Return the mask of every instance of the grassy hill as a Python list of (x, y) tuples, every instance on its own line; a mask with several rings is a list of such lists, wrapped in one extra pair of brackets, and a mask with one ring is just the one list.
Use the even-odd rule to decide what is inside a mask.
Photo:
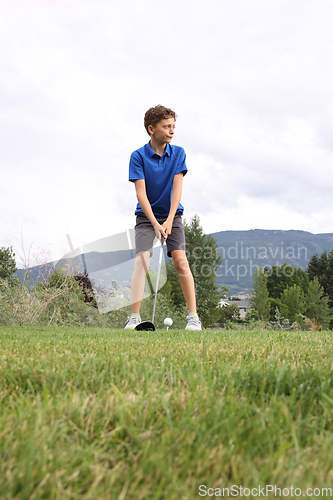
[(266, 266), (281, 265), (285, 262), (305, 270), (311, 257), (316, 253), (320, 255), (325, 249), (328, 253), (333, 247), (333, 233), (319, 234), (296, 230), (283, 231), (279, 230), (267, 230), (256, 229), (247, 231), (224, 231), (212, 233), (217, 242), (220, 254), (223, 259), (222, 267), (218, 270), (217, 283), (229, 287), (229, 294), (234, 295), (242, 293), (250, 293), (252, 288), (253, 276), (258, 266)]

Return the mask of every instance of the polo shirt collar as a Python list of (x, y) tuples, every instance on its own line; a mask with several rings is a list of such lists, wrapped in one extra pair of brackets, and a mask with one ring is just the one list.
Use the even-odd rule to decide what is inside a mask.
[[(150, 140), (146, 145), (146, 151), (149, 156), (152, 157), (155, 155), (158, 156), (152, 149), (150, 145)], [(163, 156), (166, 155), (170, 157), (171, 155), (171, 147), (169, 143), (167, 143), (166, 146), (165, 151), (163, 155)]]
[(164, 154), (170, 157), (171, 155), (171, 147), (169, 143), (168, 144), (167, 142), (166, 147)]

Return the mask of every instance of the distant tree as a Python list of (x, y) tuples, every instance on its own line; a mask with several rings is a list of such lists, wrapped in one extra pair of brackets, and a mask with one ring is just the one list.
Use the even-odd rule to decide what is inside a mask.
[(282, 306), (281, 301), (280, 299), (276, 299), (272, 297), (269, 297), (270, 311), (270, 315), (269, 319), (274, 322), (276, 319), (276, 310), (278, 309), (279, 311), (282, 310)]
[(294, 272), (293, 266), (289, 265), (285, 263), (281, 266), (275, 265), (270, 269), (265, 267), (264, 271), (267, 276), (267, 280), (266, 285), (269, 293), (269, 297), (276, 299), (279, 299), (284, 290), (293, 283), (292, 276)]
[(328, 303), (330, 308), (333, 309), (333, 251), (332, 249), (328, 255), (327, 272), (327, 294), (329, 299)]
[(218, 291), (220, 295), (221, 298), (224, 299), (222, 298), (227, 298), (229, 290), (229, 288), (225, 286), (221, 285), (218, 286)]
[(306, 309), (305, 313), (307, 317), (317, 324), (321, 324), (327, 321), (329, 316), (328, 296), (323, 296), (323, 290), (321, 286), (317, 277), (315, 276), (309, 285), (308, 293), (306, 299)]
[(306, 272), (309, 278), (309, 281), (312, 281), (315, 277), (319, 279), (320, 278), (319, 265), (319, 260), (318, 255), (316, 252), (309, 260)]
[(0, 278), (5, 279), (9, 282), (13, 282), (15, 274), (17, 270), (15, 258), (15, 254), (13, 251), (12, 247), (4, 248), (6, 247), (0, 247)]
[(319, 283), (322, 288), (322, 296), (328, 296), (328, 303), (330, 308), (333, 309), (333, 249), (328, 254), (325, 250), (319, 258), (317, 254), (313, 255), (310, 260), (307, 269), (307, 274), (311, 282), (315, 277), (318, 278)]
[(299, 286), (302, 290), (305, 296), (307, 295), (309, 284), (309, 279), (307, 274), (306, 271), (300, 268), (295, 268), (294, 279), (293, 285), (294, 284), (295, 284)]
[(325, 294), (328, 294), (327, 286), (328, 284), (328, 256), (326, 251), (324, 251), (321, 255), (318, 262), (318, 277), (320, 285), (322, 286)]
[(302, 290), (298, 285), (295, 284), (290, 287), (286, 288), (281, 295), (281, 314), (286, 318), (292, 323), (300, 320), (301, 315), (303, 315), (306, 309), (304, 292)]
[(250, 303), (252, 308), (256, 311), (258, 315), (258, 319), (265, 321), (268, 321), (270, 313), (270, 309), (269, 294), (266, 283), (267, 281), (267, 276), (264, 272), (262, 267), (259, 268), (261, 269), (257, 269), (254, 275), (253, 282), (253, 293), (250, 299)]
[(270, 269), (266, 267), (265, 269), (265, 273), (267, 276), (267, 288), (269, 293), (269, 297), (279, 299), (281, 295), (286, 288), (294, 285), (298, 285), (302, 290), (305, 295), (307, 292), (309, 282), (307, 274), (305, 271), (290, 264), (285, 263), (281, 266), (274, 266)]
[[(186, 241), (186, 253), (191, 271), (194, 277), (196, 293), (197, 310), (203, 326), (208, 326), (213, 324), (218, 320), (219, 314), (219, 310), (218, 306), (221, 296), (216, 281), (216, 272), (223, 259), (219, 256), (216, 239), (213, 236), (204, 234), (199, 218), (196, 214), (189, 222), (184, 221), (184, 226)], [(177, 305), (185, 304), (185, 302), (181, 288), (178, 275), (174, 269), (172, 263), (167, 263), (167, 275), (170, 286), (168, 291), (174, 304)]]
[(225, 305), (219, 308), (219, 315), (218, 322), (223, 323), (227, 322), (228, 321), (238, 321), (240, 318), (240, 311), (239, 307), (235, 304), (231, 304), (229, 305)]

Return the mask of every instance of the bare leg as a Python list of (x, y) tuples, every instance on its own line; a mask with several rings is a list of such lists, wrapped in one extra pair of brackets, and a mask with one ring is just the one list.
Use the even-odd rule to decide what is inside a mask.
[(131, 284), (132, 308), (132, 313), (139, 313), (141, 305), (145, 284), (145, 277), (147, 272), (149, 268), (149, 251), (142, 251), (144, 252), (139, 252), (136, 256), (133, 274)]
[(181, 286), (188, 309), (190, 313), (196, 313), (196, 302), (194, 280), (186, 256), (185, 251), (181, 250), (173, 250), (171, 254), (172, 256), (173, 264), (178, 274), (180, 281)]

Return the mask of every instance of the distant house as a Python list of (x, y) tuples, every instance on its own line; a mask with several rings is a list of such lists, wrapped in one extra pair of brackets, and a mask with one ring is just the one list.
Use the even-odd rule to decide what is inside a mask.
[(227, 299), (221, 299), (218, 306), (222, 307), (229, 306), (233, 304), (237, 306), (240, 310), (240, 319), (245, 319), (247, 313), (251, 308), (251, 306), (249, 302), (245, 300), (242, 300), (236, 297), (230, 297)]

